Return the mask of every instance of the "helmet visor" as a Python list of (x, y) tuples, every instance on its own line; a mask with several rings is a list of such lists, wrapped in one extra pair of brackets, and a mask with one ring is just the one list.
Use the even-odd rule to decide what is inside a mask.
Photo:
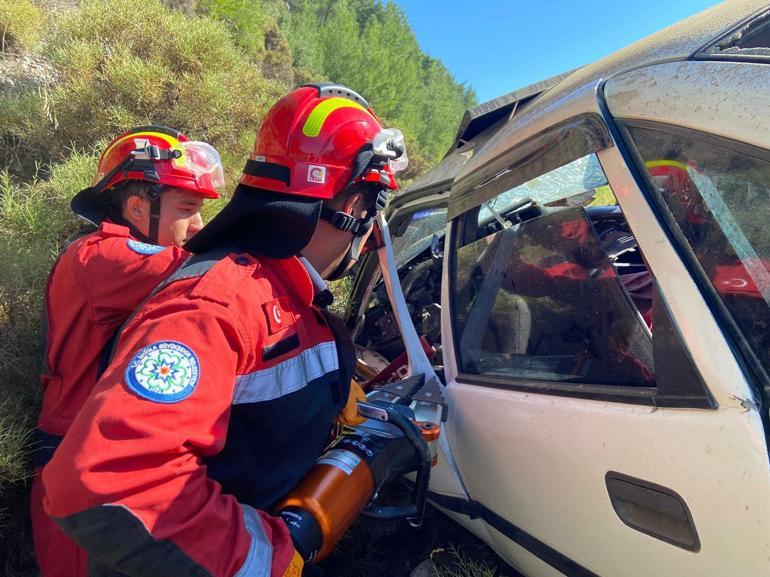
[(216, 189), (224, 186), (225, 182), (221, 157), (214, 147), (207, 143), (196, 141), (186, 141), (173, 148), (182, 154), (172, 159), (172, 165), (175, 169), (186, 172), (193, 176), (199, 186), (208, 187)]

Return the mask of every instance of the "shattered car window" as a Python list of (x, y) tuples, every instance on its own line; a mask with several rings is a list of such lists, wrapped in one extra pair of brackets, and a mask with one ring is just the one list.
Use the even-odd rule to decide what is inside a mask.
[(410, 221), (403, 234), (393, 238), (393, 247), (397, 268), (401, 268), (414, 258), (430, 247), (433, 237), (436, 233), (440, 238), (444, 236), (446, 228), (447, 207), (437, 207), (417, 211), (411, 215)]
[(758, 157), (715, 144), (714, 138), (699, 140), (697, 132), (686, 136), (648, 128), (630, 127), (630, 133), (644, 161), (646, 170), (709, 281), (722, 301), (757, 358), (766, 370), (770, 371), (770, 228), (768, 224), (768, 208), (770, 204), (770, 163)]
[(479, 221), (484, 222), (495, 219), (517, 205), (522, 200), (528, 198), (542, 205), (561, 204), (568, 198), (574, 203), (589, 204), (599, 198), (603, 190), (608, 184), (595, 153), (581, 158), (503, 193), (483, 205), (479, 215)]
[(454, 254), (453, 285), (460, 369), (464, 373), (503, 378), (642, 387), (656, 387), (651, 333), (652, 277), (595, 154), (589, 154), (501, 193), (466, 214), (462, 245)]
[(730, 34), (705, 51), (708, 55), (728, 55), (742, 57), (770, 57), (770, 11), (766, 11)]

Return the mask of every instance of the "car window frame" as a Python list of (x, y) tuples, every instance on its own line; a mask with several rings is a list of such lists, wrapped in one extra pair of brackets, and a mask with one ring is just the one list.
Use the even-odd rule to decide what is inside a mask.
[[(704, 383), (702, 395), (678, 398), (674, 395), (659, 396), (659, 386), (649, 387), (634, 387), (623, 385), (616, 385), (530, 380), (513, 376), (500, 377), (488, 375), (469, 374), (460, 370), (459, 337), (456, 315), (455, 282), (458, 250), (467, 244), (467, 235), (471, 230), (475, 235), (477, 214), (482, 203), (502, 192), (499, 182), (494, 186), (495, 194), (491, 195), (481, 189), (495, 181), (497, 177), (491, 177), (474, 189), (476, 205), (468, 209), (469, 192), (465, 194), (461, 211), (451, 201), (448, 221), (450, 246), (445, 247), (446, 271), (445, 279), (452, 339), (451, 345), (454, 349), (456, 381), (460, 383), (515, 391), (591, 400), (650, 406), (674, 406), (681, 408), (715, 409), (716, 405)], [(554, 137), (576, 128), (586, 128), (583, 124), (588, 121), (588, 131), (582, 134), (593, 134), (597, 137), (594, 146), (587, 145), (581, 154), (572, 154), (561, 159), (560, 163), (543, 163), (550, 167), (541, 174), (572, 162), (583, 156), (602, 151), (614, 146), (610, 130), (604, 118), (592, 113), (579, 115), (560, 123), (553, 125), (513, 147), (509, 154), (510, 158), (531, 161), (531, 150), (549, 151), (549, 144), (553, 143)], [(527, 180), (508, 178), (517, 185)], [(502, 172), (512, 171), (515, 167), (515, 162)], [(679, 335), (679, 346), (685, 349), (683, 341)], [(611, 188), (613, 184), (602, 165)], [(670, 313), (666, 308), (665, 312), (670, 320)]]
[[(614, 146), (607, 126), (602, 117), (595, 113), (583, 113), (558, 123), (517, 144), (504, 154), (506, 169), (486, 175), (481, 183), (469, 189), (453, 186), (449, 199), (448, 222), (502, 193), (556, 168), (587, 155)], [(578, 146), (581, 139), (585, 142), (592, 140), (594, 144), (585, 148), (583, 153), (561, 163), (546, 163), (542, 165), (535, 164), (544, 158), (545, 154), (564, 144), (568, 138), (570, 146)], [(487, 172), (483, 165), (477, 170), (483, 174)], [(513, 171), (514, 166), (521, 170)]]

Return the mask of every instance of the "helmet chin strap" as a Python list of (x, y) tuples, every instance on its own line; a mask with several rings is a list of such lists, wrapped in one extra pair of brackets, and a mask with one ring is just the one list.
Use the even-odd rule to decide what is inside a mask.
[(353, 233), (354, 237), (343, 259), (327, 280), (337, 280), (342, 277), (349, 268), (359, 260), (364, 243), (363, 239), (373, 226), (377, 212), (384, 209), (386, 203), (387, 189), (381, 189), (372, 204), (367, 211), (367, 218), (361, 219), (341, 211), (335, 211), (325, 206), (321, 209), (321, 217), (341, 231)]
[[(343, 258), (332, 274), (328, 276), (326, 280), (338, 280), (343, 277), (347, 270), (358, 261), (361, 255), (361, 250), (364, 245), (364, 234), (355, 236)], [(375, 221), (373, 217), (368, 219), (364, 233), (370, 229)]]
[(149, 230), (149, 239), (152, 244), (158, 244), (161, 203), (160, 197), (162, 192), (162, 186), (155, 184), (151, 186), (149, 193), (150, 199)]

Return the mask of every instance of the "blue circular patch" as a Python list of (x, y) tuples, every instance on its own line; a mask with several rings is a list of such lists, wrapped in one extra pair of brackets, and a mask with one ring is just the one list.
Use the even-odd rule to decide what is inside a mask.
[(173, 403), (183, 400), (192, 394), (198, 382), (200, 370), (198, 358), (190, 348), (183, 344), (172, 341), (159, 341), (140, 350), (129, 363), (125, 373), (126, 382), (129, 388), (141, 397), (160, 403)]
[(132, 250), (140, 254), (147, 255), (151, 255), (156, 254), (164, 250), (167, 247), (142, 242), (131, 239), (127, 240), (127, 246)]

